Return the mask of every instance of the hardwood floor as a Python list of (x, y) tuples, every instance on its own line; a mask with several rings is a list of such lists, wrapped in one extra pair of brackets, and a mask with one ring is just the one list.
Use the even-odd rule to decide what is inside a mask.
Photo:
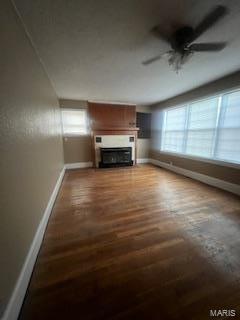
[(240, 319), (240, 201), (239, 197), (184, 177), (150, 165), (142, 165), (138, 167), (110, 169), (84, 169), (67, 171), (47, 229), (21, 314), (19, 319), (81, 319), (85, 320), (94, 319), (100, 320), (115, 319), (160, 319), (164, 320), (173, 319), (210, 319), (210, 309), (235, 309), (237, 314), (234, 319)]

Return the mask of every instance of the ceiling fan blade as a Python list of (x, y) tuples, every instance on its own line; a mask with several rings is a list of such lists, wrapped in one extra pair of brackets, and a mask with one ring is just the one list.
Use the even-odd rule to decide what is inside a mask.
[(159, 26), (156, 26), (151, 29), (151, 33), (158, 38), (165, 41), (166, 42), (171, 44), (171, 39), (166, 33), (166, 29), (164, 33), (164, 28), (158, 25)]
[(163, 55), (164, 54), (160, 54), (156, 56), (146, 60), (141, 63), (144, 65), (148, 65), (156, 61), (161, 59)]
[(191, 38), (190, 39), (189, 43), (193, 42), (196, 39), (207, 30), (210, 28), (226, 15), (229, 11), (227, 7), (220, 5), (218, 6), (216, 6), (199, 24), (195, 29), (193, 34)]
[(189, 50), (198, 52), (211, 51), (213, 52), (220, 51), (226, 47), (227, 43), (225, 42), (218, 42), (214, 43), (195, 43), (189, 46), (188, 48)]

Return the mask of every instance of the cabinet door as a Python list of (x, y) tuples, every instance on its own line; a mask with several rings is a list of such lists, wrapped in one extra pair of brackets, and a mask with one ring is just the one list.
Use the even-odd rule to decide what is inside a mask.
[(125, 110), (124, 113), (125, 117), (123, 118), (125, 118), (125, 122), (124, 126), (129, 127), (136, 127), (136, 107), (134, 106), (125, 106)]

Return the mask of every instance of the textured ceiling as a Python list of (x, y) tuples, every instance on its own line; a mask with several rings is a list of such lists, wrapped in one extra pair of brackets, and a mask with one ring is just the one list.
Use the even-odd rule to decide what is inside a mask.
[[(16, 5), (30, 34), (34, 44), (43, 62), (59, 98), (72, 99), (88, 99), (129, 102), (141, 104), (149, 104), (169, 98), (239, 69), (240, 65), (239, 53), (240, 49), (240, 0), (217, 1), (213, 0), (167, 0), (86, 0), (15, 0)], [(144, 66), (140, 63), (145, 59), (170, 49), (166, 43), (154, 37), (148, 32), (153, 26), (160, 23), (166, 26), (172, 23), (196, 25), (215, 4), (227, 4), (231, 13), (213, 28), (199, 38), (198, 42), (215, 41), (229, 41), (227, 48), (218, 53), (196, 53), (177, 75), (169, 66), (167, 61), (163, 59), (149, 66)]]

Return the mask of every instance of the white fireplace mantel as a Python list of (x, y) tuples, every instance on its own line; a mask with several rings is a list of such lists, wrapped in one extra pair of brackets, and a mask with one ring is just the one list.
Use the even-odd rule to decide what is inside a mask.
[[(132, 159), (135, 163), (136, 157), (136, 135), (134, 134), (113, 134), (115, 135), (109, 134), (97, 134), (95, 135), (94, 136), (94, 140), (95, 160), (95, 165), (98, 169), (99, 165), (99, 161), (101, 160), (100, 152), (100, 148), (105, 148), (124, 147), (131, 147), (132, 149)], [(96, 142), (100, 139), (95, 138), (100, 138), (101, 142)]]

